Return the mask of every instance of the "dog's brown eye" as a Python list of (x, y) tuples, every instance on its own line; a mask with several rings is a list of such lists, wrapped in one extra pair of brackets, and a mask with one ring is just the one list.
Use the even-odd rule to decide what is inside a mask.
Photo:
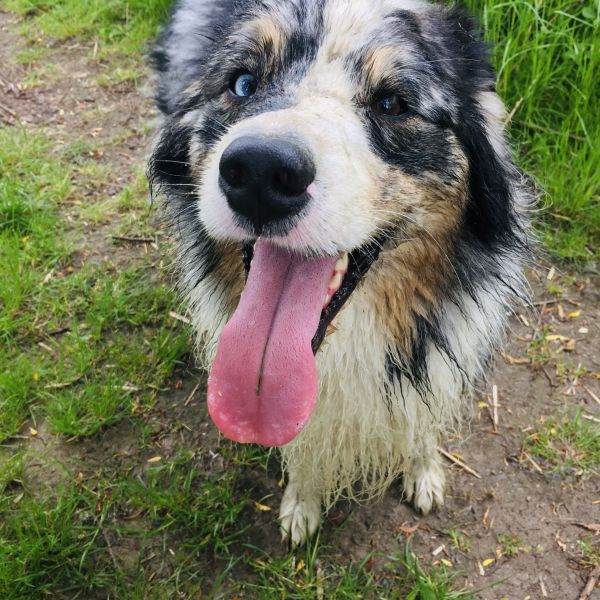
[(371, 106), (371, 110), (376, 114), (393, 117), (401, 115), (408, 111), (408, 106), (398, 93), (384, 97), (380, 98), (374, 101)]

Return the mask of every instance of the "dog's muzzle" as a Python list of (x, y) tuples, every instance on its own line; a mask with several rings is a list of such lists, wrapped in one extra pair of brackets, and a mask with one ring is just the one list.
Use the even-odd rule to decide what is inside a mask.
[(245, 136), (237, 139), (225, 150), (221, 158), (219, 183), (231, 209), (258, 234), (267, 226), (287, 220), (297, 215), (306, 207), (310, 200), (308, 189), (315, 179), (316, 169), (310, 152), (299, 144), (282, 138), (261, 136)]

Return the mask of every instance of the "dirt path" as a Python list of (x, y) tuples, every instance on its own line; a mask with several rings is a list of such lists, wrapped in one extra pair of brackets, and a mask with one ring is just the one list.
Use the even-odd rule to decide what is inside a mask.
[[(464, 572), (463, 585), (483, 600), (539, 598), (576, 599), (585, 585), (591, 570), (580, 542), (599, 552), (600, 477), (580, 477), (575, 469), (565, 475), (553, 475), (548, 464), (524, 451), (524, 441), (543, 419), (560, 418), (564, 411), (571, 415), (578, 410), (588, 419), (600, 418), (600, 287), (597, 275), (569, 276), (557, 273), (549, 280), (547, 268), (530, 272), (536, 296), (536, 311), (513, 318), (504, 359), (498, 356), (497, 365), (475, 403), (475, 417), (470, 429), (443, 447), (459, 457), (478, 477), (455, 465), (448, 465), (449, 482), (446, 506), (436, 514), (422, 519), (401, 502), (401, 487), (391, 490), (381, 503), (366, 507), (340, 505), (325, 523), (323, 537), (330, 561), (362, 560), (370, 551), (396, 552), (410, 538), (412, 548), (427, 561), (438, 561)], [(90, 145), (84, 149), (114, 173), (110, 185), (98, 185), (82, 171), (77, 177), (78, 201), (101, 202), (130, 184), (143, 165), (153, 113), (150, 100), (131, 86), (102, 86), (96, 79), (103, 65), (87, 62), (91, 48), (79, 44), (51, 49), (52, 76), (41, 76), (41, 83), (33, 88), (22, 85), (28, 70), (15, 64), (14, 55), (23, 43), (10, 29), (10, 16), (0, 11), (0, 118), (11, 127), (20, 123), (30, 131), (45, 129), (59, 148), (68, 143), (73, 131), (85, 132)], [(180, 405), (194, 387), (197, 379), (190, 375), (177, 384), (179, 390), (162, 396), (151, 416), (156, 450), (168, 456), (179, 445), (202, 446), (218, 454), (220, 442), (206, 415), (200, 388), (196, 400), (186, 407)], [(158, 269), (158, 255), (152, 245), (117, 245), (110, 236), (119, 215), (85, 226), (81, 239), (81, 260), (105, 261), (113, 266), (136, 260)], [(80, 447), (75, 460), (101, 464), (106, 457), (121, 451), (125, 457), (135, 442), (136, 429), (119, 425)], [(245, 518), (250, 527), (243, 540), (274, 553), (282, 552), (273, 514), (246, 513)], [(259, 469), (246, 469), (243, 476), (256, 498), (279, 494), (276, 475), (268, 477)], [(47, 433), (52, 445), (38, 444), (37, 451), (72, 457), (72, 447)], [(497, 424), (494, 428), (493, 385), (498, 391)], [(568, 456), (572, 449), (563, 447), (558, 450)], [(190, 429), (182, 431), (178, 424), (184, 421)], [(600, 589), (591, 596), (600, 599)], [(67, 205), (65, 219), (71, 218)]]
[[(582, 564), (578, 541), (594, 535), (575, 523), (596, 524), (600, 521), (600, 477), (582, 479), (571, 473), (565, 478), (552, 475), (544, 462), (523, 451), (524, 438), (543, 420), (578, 410), (589, 416), (600, 416), (600, 381), (589, 376), (577, 380), (574, 372), (580, 364), (596, 374), (600, 371), (600, 289), (588, 280), (565, 288), (564, 295), (574, 302), (553, 303), (554, 297), (542, 292), (546, 282), (534, 274), (532, 279), (540, 312), (512, 319), (505, 359), (499, 357), (485, 390), (479, 397), (475, 421), (463, 438), (451, 441), (446, 447), (480, 475), (479, 479), (457, 467), (451, 468), (446, 506), (435, 515), (420, 519), (407, 507), (400, 503), (398, 494), (390, 493), (381, 505), (354, 512), (337, 538), (342, 555), (358, 556), (369, 547), (390, 549), (418, 525), (412, 546), (425, 556), (447, 560), (465, 572), (467, 589), (479, 590), (498, 581), (498, 586), (480, 592), (476, 597), (488, 600), (504, 597), (512, 599), (537, 598), (574, 599), (585, 585), (589, 572)], [(545, 327), (575, 343), (575, 350), (565, 353), (562, 349), (570, 342), (558, 340), (549, 342), (555, 357), (541, 368), (512, 364), (526, 359), (532, 336), (537, 335)], [(506, 544), (500, 536), (514, 538), (516, 556), (499, 556)], [(493, 428), (493, 385), (497, 385), (499, 406), (497, 432)], [(462, 532), (464, 548), (454, 548), (447, 532), (453, 529)], [(561, 310), (571, 313), (581, 312), (582, 316), (564, 321), (557, 316)], [(572, 365), (562, 379), (563, 367), (557, 365)]]

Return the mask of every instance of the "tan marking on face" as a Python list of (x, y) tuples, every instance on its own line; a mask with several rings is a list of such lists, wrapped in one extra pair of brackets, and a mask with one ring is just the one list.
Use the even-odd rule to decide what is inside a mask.
[(363, 74), (366, 85), (373, 86), (386, 79), (386, 77), (398, 63), (399, 58), (406, 54), (405, 59), (409, 64), (412, 60), (412, 55), (407, 51), (397, 46), (382, 46), (369, 51), (364, 58), (364, 70)]
[(274, 17), (269, 15), (262, 15), (251, 21), (242, 29), (241, 34), (246, 35), (257, 42), (262, 46), (266, 48), (272, 49), (274, 56), (280, 56), (284, 51), (286, 38), (282, 24), (276, 21)]
[(262, 60), (266, 61), (266, 67), (267, 71), (271, 71), (280, 60), (285, 49), (286, 39), (286, 32), (285, 23), (279, 20), (282, 17), (276, 12), (268, 13), (263, 13), (258, 15), (244, 24), (236, 33), (235, 37), (239, 42), (242, 47), (248, 47), (259, 50), (262, 56)]

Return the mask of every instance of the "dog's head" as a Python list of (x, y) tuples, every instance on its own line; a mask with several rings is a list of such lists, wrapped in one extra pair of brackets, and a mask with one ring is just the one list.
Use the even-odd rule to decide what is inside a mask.
[[(515, 229), (512, 201), (513, 166), (502, 135), (503, 106), (494, 92), (494, 75), (472, 20), (460, 10), (409, 0), (180, 0), (154, 55), (159, 74), (158, 102), (166, 118), (152, 163), (152, 175), (177, 205), (176, 219), (199, 260), (208, 261), (196, 251), (210, 243), (240, 243), (254, 260), (238, 311), (223, 333), (209, 385), (209, 406), (214, 419), (226, 434), (239, 441), (278, 445), (291, 441), (307, 422), (317, 397), (314, 356), (329, 324), (383, 250), (426, 238), (448, 258), (466, 244), (485, 255), (501, 251)], [(458, 270), (442, 263), (426, 268), (453, 273)]]

